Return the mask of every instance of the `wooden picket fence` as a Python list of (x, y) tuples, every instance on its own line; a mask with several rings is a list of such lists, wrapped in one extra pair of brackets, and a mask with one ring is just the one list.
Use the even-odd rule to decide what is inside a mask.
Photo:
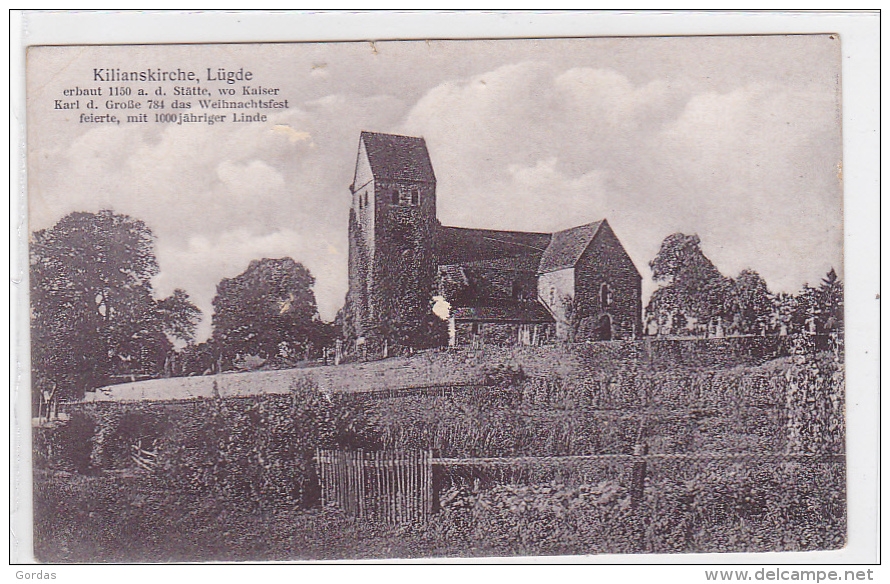
[(432, 455), (430, 451), (396, 452), (335, 451), (317, 449), (316, 454), (317, 472), (321, 488), (322, 504), (336, 504), (348, 515), (396, 524), (425, 522), (432, 511), (433, 501), (432, 474)]

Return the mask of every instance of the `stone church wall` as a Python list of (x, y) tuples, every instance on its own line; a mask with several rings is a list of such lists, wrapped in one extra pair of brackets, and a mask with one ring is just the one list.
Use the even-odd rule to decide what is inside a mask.
[[(582, 255), (575, 269), (575, 296), (573, 322), (576, 332), (581, 331), (581, 337), (595, 335), (596, 326), (604, 314), (608, 314), (612, 322), (612, 338), (617, 339), (630, 339), (642, 334), (641, 278), (631, 260), (610, 228), (604, 226)], [(604, 283), (609, 287), (611, 302), (604, 304), (602, 294)], [(595, 340), (587, 338), (575, 338), (576, 341)]]

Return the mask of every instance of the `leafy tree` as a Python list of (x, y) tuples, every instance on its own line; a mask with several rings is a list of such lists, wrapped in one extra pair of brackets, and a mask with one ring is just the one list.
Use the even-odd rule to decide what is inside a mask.
[(239, 355), (255, 355), (265, 359), (278, 358), (288, 359), (300, 357), (313, 347), (327, 343), (331, 334), (328, 326), (320, 321), (313, 291), (314, 278), (304, 266), (290, 258), (253, 260), (245, 272), (233, 278), (222, 280), (217, 287), (217, 293), (213, 301), (213, 338), (220, 348), (220, 356), (228, 362)]
[(335, 317), (333, 324), (338, 337), (349, 343), (354, 343), (357, 336), (355, 319), (356, 321), (356, 316), (351, 295), (347, 293), (343, 306), (338, 311)]
[(152, 232), (142, 221), (106, 210), (96, 213), (74, 212), (63, 218), (54, 227), (33, 233), (30, 242), (30, 262), (32, 361), (35, 393), (53, 400), (83, 396), (84, 391), (103, 385), (113, 374), (158, 374), (172, 346), (169, 336), (187, 341), (193, 336), (195, 323), (200, 313), (180, 289), (169, 299), (158, 302), (153, 296), (151, 280), (158, 272)]
[(745, 268), (733, 282), (733, 305), (732, 310), (735, 314), (735, 325), (740, 334), (758, 334), (764, 332), (770, 325), (770, 321), (773, 310), (773, 302), (766, 283), (756, 271)]
[(725, 320), (731, 313), (731, 304), (727, 303), (732, 296), (732, 282), (722, 274), (702, 252), (699, 236), (676, 233), (665, 238), (657, 255), (650, 263), (654, 280), (662, 286), (653, 293), (647, 308), (647, 315), (658, 323), (660, 330), (669, 323), (683, 322), (693, 318), (698, 323), (709, 323), (719, 316)]
[(171, 296), (158, 302), (158, 308), (165, 331), (168, 335), (176, 339), (187, 340), (194, 338), (196, 331), (197, 325), (201, 318), (201, 311), (189, 301), (188, 295), (184, 290), (176, 288)]

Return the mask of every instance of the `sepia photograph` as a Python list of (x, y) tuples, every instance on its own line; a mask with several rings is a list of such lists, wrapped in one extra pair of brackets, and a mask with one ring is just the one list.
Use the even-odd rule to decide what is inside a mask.
[(449, 559), (836, 551), (849, 545), (845, 342), (844, 165), (841, 34), (809, 34), (626, 36), (316, 42), (29, 46), (27, 52), (27, 272), (29, 325), (33, 555), (38, 563), (134, 563)]

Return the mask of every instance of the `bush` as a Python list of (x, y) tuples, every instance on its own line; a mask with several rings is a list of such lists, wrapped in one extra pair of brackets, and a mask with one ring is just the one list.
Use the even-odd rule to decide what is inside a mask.
[(569, 486), (555, 481), (546, 484), (497, 486), (487, 490), (473, 491), (466, 487), (454, 487), (444, 495), (442, 511), (433, 519), (431, 530), (442, 538), (493, 548), (497, 551), (525, 555), (572, 553), (624, 553), (636, 551), (640, 541), (638, 525), (634, 520), (629, 492), (616, 481), (606, 480), (594, 485)]
[(176, 424), (160, 443), (158, 463), (164, 474), (174, 487), (194, 492), (205, 493), (247, 505), (312, 504), (318, 497), (317, 479), (312, 461), (316, 448), (373, 448), (377, 444), (367, 416), (346, 402), (330, 401), (311, 384), (304, 381), (295, 383), (291, 393), (284, 395), (265, 395), (247, 399), (231, 400), (215, 399), (202, 401), (194, 413), (201, 422), (194, 424)]
[(526, 377), (520, 365), (500, 363), (495, 366), (486, 365), (482, 371), (483, 385), (491, 387), (495, 387), (504, 389), (517, 387)]
[(33, 428), (33, 467), (38, 468), (47, 468), (85, 474), (91, 471), (92, 438), (94, 434), (96, 426), (95, 422), (87, 415), (75, 411), (67, 422)]
[(793, 463), (768, 463), (768, 465), (710, 465), (690, 466), (685, 469), (662, 468), (647, 489), (645, 512), (653, 518), (648, 528), (649, 552), (753, 552), (822, 550), (842, 547), (846, 540), (845, 468), (840, 464), (804, 465)]
[(627, 485), (627, 475), (574, 485), (557, 479), (546, 483), (499, 485), (481, 489), (479, 482), (447, 488), (441, 498), (442, 510), (431, 519), (431, 533), (460, 546), (488, 548), (494, 553), (533, 555), (554, 554), (808, 551), (842, 548), (846, 540), (846, 509), (843, 465), (814, 467), (790, 463), (755, 466), (685, 463), (653, 468), (642, 497), (635, 509)]

